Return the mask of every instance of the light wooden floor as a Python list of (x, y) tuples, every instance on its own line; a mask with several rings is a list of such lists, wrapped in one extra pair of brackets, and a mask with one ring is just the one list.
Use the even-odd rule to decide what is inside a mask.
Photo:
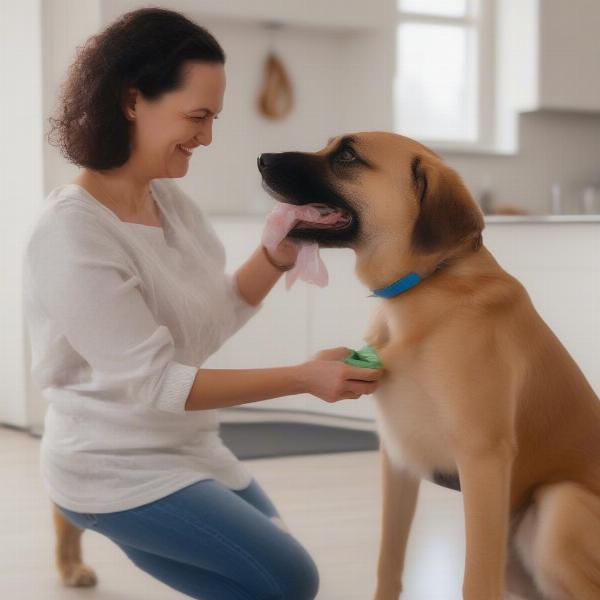
[[(380, 502), (378, 455), (374, 451), (248, 461), (250, 468), (276, 504), (291, 531), (311, 553), (320, 571), (321, 585), (319, 600), (370, 600), (374, 587), (379, 534)], [(38, 473), (39, 439), (22, 432), (0, 427), (0, 464), (2, 485), (0, 495), (0, 598), (4, 600), (179, 600), (187, 598), (136, 568), (115, 544), (95, 532), (86, 532), (83, 537), (84, 558), (97, 571), (99, 585), (89, 591), (62, 588), (53, 565), (53, 535), (49, 502)], [(409, 543), (403, 600), (459, 600), (464, 556), (464, 529), (461, 497), (459, 493), (424, 482), (421, 487), (419, 503)]]

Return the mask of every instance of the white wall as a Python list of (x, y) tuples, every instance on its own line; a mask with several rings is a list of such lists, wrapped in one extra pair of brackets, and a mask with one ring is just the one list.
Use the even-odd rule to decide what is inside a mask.
[(77, 168), (66, 161), (57, 149), (48, 143), (46, 137), (50, 127), (48, 119), (56, 110), (60, 88), (66, 77), (68, 67), (75, 59), (77, 47), (83, 44), (88, 37), (100, 29), (100, 9), (98, 0), (50, 0), (42, 3), (42, 14), (43, 22), (42, 35), (43, 57), (43, 115), (44, 137), (43, 143), (44, 157), (44, 188), (46, 194), (55, 187), (73, 179), (77, 173)]
[[(392, 77), (395, 69), (393, 21), (376, 29), (369, 28), (336, 32), (325, 28), (286, 27), (277, 34), (275, 46), (283, 60), (295, 86), (297, 107), (293, 115), (282, 123), (269, 122), (255, 113), (254, 104), (261, 78), (262, 60), (269, 43), (269, 35), (259, 24), (218, 20), (187, 12), (189, 16), (212, 31), (226, 51), (228, 84), (223, 116), (215, 125), (213, 144), (193, 157), (189, 175), (179, 183), (208, 211), (215, 214), (264, 211), (273, 204), (261, 188), (256, 165), (256, 156), (262, 152), (293, 150), (315, 151), (321, 148), (329, 136), (349, 131), (374, 130), (391, 130), (393, 123)], [(489, 187), (496, 202), (518, 204), (535, 213), (548, 211), (551, 184), (561, 183), (567, 210), (575, 211), (584, 185), (600, 178), (600, 115), (547, 111), (522, 114), (517, 120), (518, 151), (516, 155), (473, 154), (441, 151), (451, 165), (457, 168), (475, 195)], [(104, 11), (103, 22), (113, 20), (123, 2), (112, 0), (113, 12)], [(175, 9), (179, 2), (162, 3)], [(519, 65), (517, 51), (513, 65)], [(503, 77), (515, 76), (514, 70)]]
[(46, 138), (49, 128), (48, 118), (54, 110), (60, 85), (75, 54), (76, 47), (99, 27), (99, 13), (97, 0), (26, 0), (18, 2), (2, 0), (0, 4), (0, 72), (2, 84), (0, 99), (0, 130), (3, 142), (0, 146), (0, 185), (5, 216), (1, 225), (3, 230), (0, 236), (1, 310), (4, 355), (0, 369), (0, 421), (19, 426), (38, 426), (42, 422), (46, 405), (36, 384), (30, 378), (30, 345), (22, 312), (21, 295), (22, 283), (21, 262), (24, 243), (46, 195), (52, 188), (73, 178), (78, 169), (64, 160), (57, 149), (49, 145)]
[(585, 185), (593, 181), (600, 182), (600, 115), (571, 112), (541, 111), (532, 113), (523, 113), (518, 120), (519, 126), (519, 149), (516, 155), (510, 156), (451, 154), (442, 153), (452, 167), (458, 170), (476, 197), (486, 185), (491, 185), (494, 201), (521, 205), (533, 213), (550, 213), (551, 184), (560, 182), (567, 212), (581, 212), (578, 207)]
[[(319, 150), (330, 136), (349, 131), (372, 130), (391, 130), (393, 121), (392, 77), (394, 70), (393, 19), (378, 28), (352, 29), (295, 25), (277, 31), (274, 46), (284, 62), (295, 88), (297, 110), (284, 122), (269, 122), (256, 112), (255, 103), (262, 75), (262, 63), (272, 37), (259, 21), (227, 20), (201, 14), (195, 7), (210, 6), (209, 1), (199, 3), (184, 1), (163, 1), (160, 6), (180, 10), (210, 30), (223, 46), (227, 55), (227, 87), (223, 114), (215, 124), (213, 144), (194, 155), (188, 175), (178, 182), (208, 211), (215, 214), (226, 213), (264, 212), (273, 204), (261, 188), (255, 158), (262, 152), (290, 150)], [(517, 121), (519, 150), (512, 156), (441, 152), (462, 175), (476, 196), (488, 186), (497, 202), (520, 204), (532, 212), (545, 212), (549, 204), (550, 187), (555, 181), (561, 183), (567, 207), (574, 211), (584, 185), (600, 177), (600, 115), (562, 112), (542, 112), (522, 115)], [(46, 47), (56, 55), (56, 61), (46, 54), (53, 82), (59, 80), (77, 39), (111, 22), (126, 10), (145, 4), (136, 0), (105, 0), (100, 4), (87, 0), (92, 9), (82, 10), (76, 28), (66, 36), (60, 27), (60, 36)], [(54, 150), (47, 148), (46, 191), (72, 177), (72, 172)], [(376, 11), (380, 20), (391, 0), (380, 0)], [(289, 2), (289, 19), (301, 18), (293, 9), (297, 2)], [(67, 15), (73, 20), (73, 6)]]
[(0, 188), (3, 214), (0, 223), (0, 330), (2, 334), (2, 350), (0, 364), (0, 422), (7, 421), (24, 426), (27, 420), (27, 407), (23, 400), (26, 395), (27, 379), (25, 373), (24, 348), (25, 331), (21, 308), (22, 273), (20, 261), (28, 218), (43, 192), (42, 157), (41, 94), (42, 85), (41, 66), (41, 13), (39, 0), (22, 0), (18, 2), (0, 1), (0, 139)]

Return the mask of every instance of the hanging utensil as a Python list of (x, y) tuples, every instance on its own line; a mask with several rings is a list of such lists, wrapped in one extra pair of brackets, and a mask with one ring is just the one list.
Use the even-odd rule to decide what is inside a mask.
[[(258, 97), (258, 111), (265, 117), (271, 119), (278, 120), (287, 116), (293, 108), (294, 102), (292, 86), (290, 80), (282, 63), (277, 56), (273, 48), (273, 43), (271, 39), (271, 47), (267, 55), (264, 66), (264, 81)], [(279, 24), (269, 24), (268, 28), (273, 29), (280, 26)]]

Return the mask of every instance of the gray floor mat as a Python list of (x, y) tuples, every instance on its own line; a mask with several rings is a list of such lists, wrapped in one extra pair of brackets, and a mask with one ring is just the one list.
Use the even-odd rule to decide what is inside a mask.
[(283, 456), (377, 450), (379, 446), (378, 434), (370, 431), (318, 425), (286, 422), (268, 422), (254, 423), (224, 423), (220, 425), (221, 439), (239, 459), (251, 459)]

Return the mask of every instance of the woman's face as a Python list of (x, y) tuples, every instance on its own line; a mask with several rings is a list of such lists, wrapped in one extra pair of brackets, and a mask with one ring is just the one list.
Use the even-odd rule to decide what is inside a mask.
[(135, 92), (127, 108), (134, 108), (135, 116), (133, 120), (133, 146), (130, 161), (136, 165), (136, 170), (142, 170), (149, 179), (158, 178), (176, 178), (184, 176), (187, 172), (191, 155), (199, 145), (206, 146), (211, 143), (213, 121), (222, 109), (226, 82), (224, 65), (219, 63), (187, 62), (182, 66), (184, 81), (182, 89), (165, 94), (155, 101), (147, 101), (140, 92)]

